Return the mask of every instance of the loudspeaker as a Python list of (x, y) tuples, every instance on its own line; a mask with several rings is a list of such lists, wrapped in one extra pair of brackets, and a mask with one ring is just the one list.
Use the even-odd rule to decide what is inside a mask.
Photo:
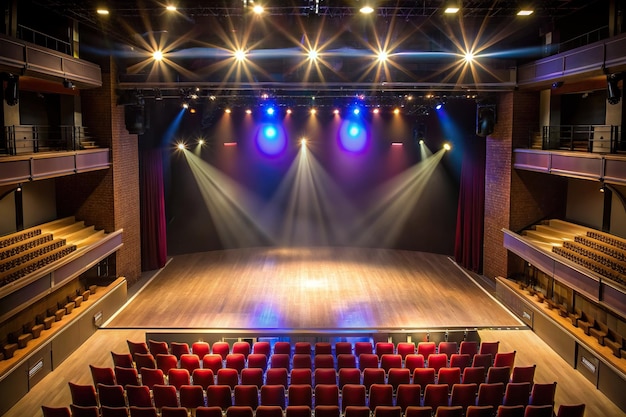
[(4, 95), (6, 102), (9, 106), (13, 106), (18, 104), (19, 98), (19, 76), (17, 75), (9, 74), (7, 80), (7, 84)]
[(145, 111), (144, 106), (140, 105), (125, 105), (125, 122), (126, 128), (130, 134), (143, 134), (145, 131)]
[(478, 106), (477, 111), (476, 134), (481, 137), (485, 137), (493, 133), (494, 128), (496, 121), (496, 105), (481, 105), (483, 106)]
[(621, 98), (621, 91), (618, 84), (623, 75), (620, 74), (612, 74), (607, 76), (607, 99), (609, 104), (614, 105), (618, 104)]

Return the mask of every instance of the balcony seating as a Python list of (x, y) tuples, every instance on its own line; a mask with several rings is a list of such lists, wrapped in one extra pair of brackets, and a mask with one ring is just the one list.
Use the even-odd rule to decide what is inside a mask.
[(597, 339), (597, 340), (600, 345), (604, 345), (604, 339), (608, 334), (608, 326), (604, 323), (597, 320), (596, 319), (595, 324), (595, 325), (589, 328), (589, 334)]
[(604, 338), (604, 345), (608, 346), (612, 351), (614, 356), (619, 357), (626, 358), (626, 344), (624, 340), (624, 337), (612, 329), (608, 329), (607, 334)]

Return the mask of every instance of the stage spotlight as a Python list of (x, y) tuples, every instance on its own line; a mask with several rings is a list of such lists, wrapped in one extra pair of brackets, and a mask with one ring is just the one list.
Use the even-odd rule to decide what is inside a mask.
[(360, 13), (365, 14), (370, 14), (374, 12), (374, 11), (373, 7), (369, 6), (370, 5), (366, 5), (360, 8)]
[(436, 110), (440, 110), (443, 106), (444, 105), (440, 102), (438, 102), (435, 107)]
[(246, 108), (245, 113), (249, 115), (252, 114), (252, 110), (251, 109), (247, 109)]
[(166, 10), (172, 12), (177, 10), (176, 6), (174, 5), (167, 5), (166, 8)]
[(246, 52), (243, 50), (239, 49), (235, 51), (233, 55), (236, 60), (240, 62), (246, 59)]
[(471, 63), (473, 61), (474, 57), (473, 53), (471, 52), (466, 52), (464, 56), (464, 60), (468, 63)]
[(361, 152), (366, 148), (368, 139), (367, 138), (366, 128), (359, 123), (354, 121), (344, 121), (340, 129), (339, 136), (339, 141), (343, 149), (344, 149), (350, 152)]
[(180, 150), (182, 150), (186, 149), (186, 146), (184, 142), (180, 142), (177, 144), (177, 148)]
[(379, 51), (377, 55), (377, 60), (380, 62), (386, 62), (388, 58), (388, 53), (385, 51)]
[(310, 113), (311, 115), (315, 115), (317, 112), (315, 108), (311, 108), (313, 109), (310, 109)]
[(204, 139), (198, 139), (197, 143), (199, 144), (197, 145), (203, 146), (205, 143)]
[(279, 126), (272, 124), (263, 124), (259, 130), (256, 139), (259, 150), (264, 154), (270, 156), (276, 156), (283, 152), (287, 145), (287, 139), (285, 133)]
[(307, 139), (303, 137), (303, 138), (300, 139), (300, 143), (302, 147), (305, 147), (307, 143)]
[(258, 15), (262, 14), (264, 11), (264, 10), (263, 6), (257, 5), (256, 4), (253, 8), (253, 12)]
[(288, 108), (286, 111), (286, 114), (292, 114), (292, 110)]
[(272, 107), (268, 107), (266, 111), (267, 114), (271, 116), (274, 115), (275, 111), (276, 110)]
[(318, 57), (318, 53), (317, 50), (313, 49), (311, 49), (310, 51), (309, 49), (307, 56), (308, 54), (308, 59), (312, 61), (316, 61)]
[(232, 112), (230, 108), (226, 108), (225, 111), (226, 114), (230, 114)]
[(189, 108), (189, 103), (185, 102), (182, 103), (182, 108), (187, 109)]
[(353, 113), (354, 115), (358, 115), (360, 114), (360, 110), (358, 107), (353, 109)]
[(424, 145), (425, 143), (423, 139), (420, 139), (418, 143), (420, 144), (418, 145)]
[(375, 108), (374, 110), (373, 108), (373, 113), (375, 114), (379, 114), (380, 110), (379, 108)]
[(154, 60), (157, 61), (162, 61), (163, 57), (163, 52), (159, 50), (155, 51), (154, 51), (152, 55)]
[(449, 151), (453, 148), (451, 146), (448, 142), (444, 143), (443, 148), (444, 150)]
[(607, 99), (609, 104), (614, 105), (618, 104), (621, 98), (621, 91), (618, 84), (621, 79), (623, 79), (623, 73), (621, 74), (613, 74), (607, 75), (607, 93), (608, 97)]
[(395, 108), (393, 111), (394, 114), (397, 115), (401, 112), (400, 111), (398, 108)]
[(334, 109), (333, 112), (334, 115), (339, 115), (340, 111), (338, 109)]

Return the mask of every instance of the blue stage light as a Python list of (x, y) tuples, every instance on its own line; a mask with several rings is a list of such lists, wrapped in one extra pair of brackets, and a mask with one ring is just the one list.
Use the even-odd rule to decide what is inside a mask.
[(350, 152), (361, 152), (365, 150), (368, 142), (368, 136), (365, 127), (360, 123), (353, 121), (344, 121), (339, 132), (339, 142), (342, 148)]
[(265, 124), (260, 126), (259, 130), (256, 137), (257, 146), (262, 153), (269, 156), (275, 156), (280, 154), (286, 149), (287, 141), (285, 133), (281, 127), (273, 124)]

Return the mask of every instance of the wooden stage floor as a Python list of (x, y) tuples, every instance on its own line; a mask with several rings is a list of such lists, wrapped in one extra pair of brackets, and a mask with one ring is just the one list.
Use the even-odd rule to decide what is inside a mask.
[(354, 248), (253, 248), (199, 253), (177, 256), (161, 271), (106, 324), (106, 328), (156, 328), (267, 329), (408, 329), (517, 327), (524, 326), (447, 256), (427, 253), (397, 250)]

